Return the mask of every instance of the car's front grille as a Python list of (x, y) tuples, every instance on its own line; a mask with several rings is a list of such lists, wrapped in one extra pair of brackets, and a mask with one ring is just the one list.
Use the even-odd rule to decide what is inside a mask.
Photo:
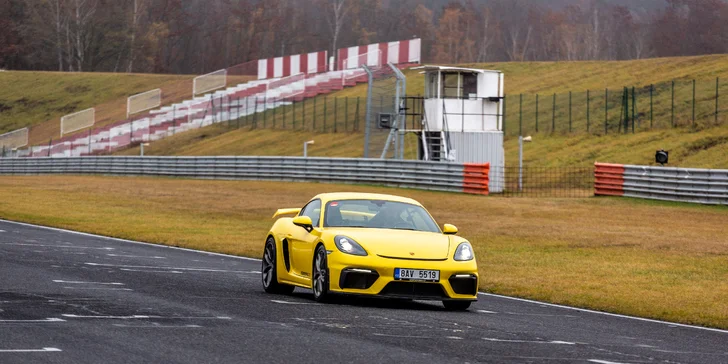
[(339, 286), (343, 289), (366, 289), (370, 288), (379, 277), (378, 273), (376, 271), (366, 272), (360, 270), (352, 269), (343, 269), (340, 276)]
[(391, 296), (397, 296), (417, 298), (448, 298), (441, 284), (437, 283), (427, 283), (409, 282), (395, 281), (387, 284), (380, 293), (380, 295)]
[(452, 275), (448, 280), (453, 290), (456, 294), (467, 295), (477, 295), (477, 279), (474, 275), (470, 275), (465, 277), (457, 277), (456, 275)]

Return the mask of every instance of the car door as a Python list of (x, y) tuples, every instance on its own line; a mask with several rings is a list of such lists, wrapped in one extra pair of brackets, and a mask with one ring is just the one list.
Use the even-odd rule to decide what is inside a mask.
[[(306, 280), (310, 280), (314, 245), (318, 236), (307, 231), (304, 228), (298, 227), (293, 229), (287, 238), (291, 247), (292, 267), (292, 273)], [(310, 217), (314, 228), (320, 227), (321, 221), (321, 200), (317, 200), (310, 201), (301, 211), (299, 216), (306, 216)]]

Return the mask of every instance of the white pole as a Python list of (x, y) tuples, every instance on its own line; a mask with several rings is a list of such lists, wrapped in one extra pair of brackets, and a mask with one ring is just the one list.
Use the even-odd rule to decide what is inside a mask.
[(314, 140), (310, 140), (303, 143), (303, 156), (305, 159), (308, 155), (307, 150), (308, 145), (310, 144), (314, 144)]

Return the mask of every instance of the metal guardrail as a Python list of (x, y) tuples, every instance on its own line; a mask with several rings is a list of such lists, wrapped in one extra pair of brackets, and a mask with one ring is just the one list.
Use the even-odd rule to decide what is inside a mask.
[(156, 176), (213, 179), (257, 180), (370, 184), (397, 187), (488, 195), (488, 175), (489, 165), (460, 164), (403, 160), (335, 158), (269, 157), (149, 157), (127, 156), (91, 156), (86, 157), (38, 158), (10, 158), (0, 159), (0, 175), (71, 174), (90, 174), (136, 176)]
[(644, 166), (595, 163), (595, 196), (620, 196), (708, 204), (728, 205), (728, 170), (656, 167)]

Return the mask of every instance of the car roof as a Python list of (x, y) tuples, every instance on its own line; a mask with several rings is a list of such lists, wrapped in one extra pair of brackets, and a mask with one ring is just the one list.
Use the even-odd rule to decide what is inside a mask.
[(321, 199), (323, 203), (334, 200), (383, 200), (407, 203), (422, 206), (419, 202), (413, 199), (394, 195), (370, 193), (346, 192), (338, 192), (336, 193), (325, 193), (317, 195), (312, 199)]

